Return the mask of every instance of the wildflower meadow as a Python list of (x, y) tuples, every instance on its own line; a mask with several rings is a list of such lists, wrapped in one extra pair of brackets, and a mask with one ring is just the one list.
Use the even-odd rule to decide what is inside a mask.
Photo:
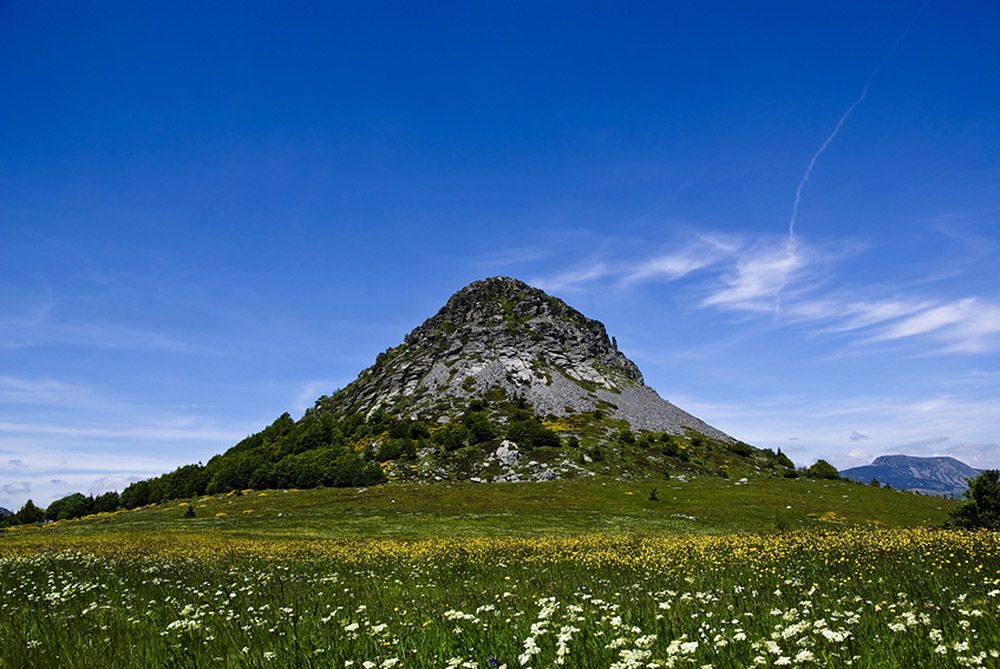
[(843, 529), (779, 533), (616, 536), (307, 540), (196, 534), (101, 534), (0, 542), (0, 667), (354, 667), (366, 669), (401, 667), (493, 668), (592, 667), (933, 667), (1000, 666), (1000, 538), (996, 534), (916, 529)]

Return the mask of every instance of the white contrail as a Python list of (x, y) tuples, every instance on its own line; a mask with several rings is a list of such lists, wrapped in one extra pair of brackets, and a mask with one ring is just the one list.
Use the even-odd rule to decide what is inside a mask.
[[(818, 160), (836, 137), (856, 107), (864, 101), (874, 78), (906, 37), (930, 1), (924, 1), (908, 24), (888, 50), (869, 74), (862, 89), (857, 97), (847, 108), (839, 118), (833, 129), (813, 154), (796, 188), (792, 211), (788, 226), (787, 249), (789, 258), (795, 259), (796, 255), (796, 240), (795, 231), (802, 194), (805, 187)], [(781, 284), (776, 293), (776, 311), (780, 311), (780, 293), (785, 284)]]

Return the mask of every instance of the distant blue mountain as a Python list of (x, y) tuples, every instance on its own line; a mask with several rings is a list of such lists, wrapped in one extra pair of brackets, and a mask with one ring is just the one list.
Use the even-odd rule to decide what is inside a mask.
[(871, 465), (850, 468), (840, 471), (842, 477), (867, 484), (874, 479), (897, 489), (944, 496), (961, 496), (967, 488), (967, 479), (977, 476), (982, 471), (973, 468), (960, 461), (950, 457), (920, 457), (904, 455), (887, 455), (876, 458)]
[(10, 516), (14, 513), (4, 507), (0, 507), (0, 519), (2, 519)]

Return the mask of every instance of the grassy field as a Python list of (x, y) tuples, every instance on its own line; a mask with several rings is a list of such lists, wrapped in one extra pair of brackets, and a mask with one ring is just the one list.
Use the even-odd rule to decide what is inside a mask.
[[(568, 536), (597, 533), (622, 534), (769, 532), (780, 522), (789, 529), (827, 529), (839, 527), (900, 527), (939, 526), (946, 516), (950, 501), (844, 482), (778, 478), (752, 479), (745, 485), (715, 477), (699, 477), (689, 481), (672, 480), (634, 481), (576, 479), (537, 483), (486, 483), (396, 484), (360, 489), (317, 489), (298, 491), (258, 491), (170, 502), (98, 518), (59, 522), (40, 528), (18, 528), (13, 534), (57, 536), (94, 533), (177, 532), (206, 532), (265, 538), (327, 538), (356, 537), (431, 538), (457, 536)], [(188, 506), (194, 506), (196, 518), (183, 518)], [(659, 500), (649, 501), (649, 493), (655, 486)]]
[[(747, 666), (880, 667), (998, 666), (1000, 658), (1000, 536), (926, 529), (943, 521), (948, 502), (839, 482), (769, 479), (736, 486), (731, 480), (703, 478), (688, 482), (567, 481), (538, 484), (391, 486), (361, 490), (272, 491), (204, 498), (39, 528), (21, 528), (0, 536), (0, 667), (469, 667), (743, 667)], [(195, 507), (196, 518), (184, 518), (184, 503)], [(659, 501), (648, 500), (651, 487), (658, 487)]]

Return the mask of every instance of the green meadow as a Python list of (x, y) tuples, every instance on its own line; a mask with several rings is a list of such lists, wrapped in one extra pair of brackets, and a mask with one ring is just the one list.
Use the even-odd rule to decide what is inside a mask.
[[(567, 536), (593, 534), (723, 533), (856, 527), (880, 528), (941, 526), (953, 501), (838, 481), (775, 478), (751, 479), (746, 483), (706, 476), (684, 479), (634, 481), (577, 479), (535, 483), (400, 483), (364, 488), (322, 488), (306, 490), (249, 491), (174, 501), (133, 510), (35, 527), (20, 527), (8, 534), (22, 538), (99, 533), (139, 533), (206, 532), (265, 538), (344, 538), (355, 537), (428, 538), (458, 536)], [(195, 518), (184, 517), (189, 506), (194, 508)], [(655, 487), (657, 500), (649, 500)]]
[(203, 497), (81, 519), (8, 530), (0, 538), (0, 667), (284, 667), (460, 667), (464, 668), (567, 667), (918, 667), (997, 666), (1000, 649), (1000, 540), (996, 534), (939, 530), (951, 502), (838, 481), (751, 479), (746, 485), (710, 476), (687, 481), (576, 480), (523, 484), (392, 484), (361, 489), (272, 490)]

